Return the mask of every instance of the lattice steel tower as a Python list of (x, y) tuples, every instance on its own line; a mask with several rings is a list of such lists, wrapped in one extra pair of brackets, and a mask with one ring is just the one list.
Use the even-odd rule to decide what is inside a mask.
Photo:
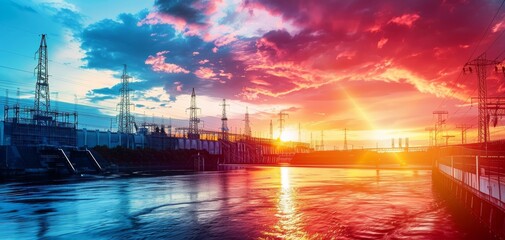
[(199, 110), (200, 109), (196, 107), (196, 96), (194, 88), (192, 90), (191, 99), (191, 103), (190, 108), (186, 109), (191, 111), (190, 112), (190, 116), (188, 134), (188, 138), (194, 139), (198, 139), (199, 138), (199, 134), (198, 125), (200, 121), (200, 120), (197, 116), (197, 110)]
[(285, 119), (283, 118), (286, 116), (288, 116), (288, 114), (283, 112), (284, 111), (280, 111), (278, 115), (279, 117), (278, 122), (279, 120), (279, 140), (282, 136), (282, 134), (283, 132)]
[(50, 109), (50, 95), (48, 79), (48, 59), (47, 52), (46, 35), (42, 34), (40, 45), (38, 51), (35, 53), (38, 54), (38, 64), (36, 67), (37, 74), (37, 78), (35, 96), (35, 103), (34, 107), (37, 115), (39, 115), (43, 112), (48, 112)]
[(221, 129), (222, 139), (224, 140), (228, 140), (228, 135), (229, 129), (227, 123), (228, 120), (226, 112), (226, 106), (230, 106), (227, 104), (226, 103), (226, 99), (223, 99), (223, 103), (220, 105), (223, 107), (222, 114), (222, 119), (221, 117), (222, 124)]
[(246, 107), (245, 119), (244, 120), (245, 124), (244, 129), (244, 134), (249, 137), (251, 137), (250, 118), (249, 120), (249, 118), (248, 107)]
[(121, 83), (122, 85), (120, 89), (120, 93), (121, 97), (119, 105), (120, 111), (118, 117), (118, 132), (125, 133), (129, 134), (132, 133), (134, 118), (130, 112), (130, 106), (132, 105), (130, 102), (130, 97), (129, 80), (131, 77), (127, 75), (127, 67), (128, 66), (124, 65), (123, 73), (121, 77)]
[(434, 145), (437, 146), (438, 146), (439, 142), (438, 139), (444, 136), (440, 135), (440, 134), (446, 131), (446, 123), (448, 116), (448, 111), (443, 110), (439, 110), (437, 111), (433, 111), (433, 115), (436, 115), (437, 117), (434, 129)]
[(500, 63), (495, 60), (490, 60), (486, 59), (485, 52), (477, 58), (466, 63), (463, 71), (465, 72), (467, 67), (469, 72), (473, 72), (471, 66), (473, 66), (477, 69), (478, 83), (478, 143), (487, 142), (490, 140), (489, 125), (489, 113), (487, 107), (487, 68), (492, 65), (496, 65)]
[(271, 119), (270, 121), (270, 126), (269, 124), (270, 130), (269, 128), (270, 132), (269, 130), (270, 135), (270, 139), (273, 139), (273, 124)]

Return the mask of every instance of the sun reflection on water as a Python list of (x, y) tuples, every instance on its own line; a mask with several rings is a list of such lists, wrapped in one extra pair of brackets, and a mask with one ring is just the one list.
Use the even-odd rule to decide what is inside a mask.
[(277, 211), (276, 216), (278, 220), (277, 224), (272, 229), (273, 233), (267, 234), (277, 238), (288, 239), (308, 239), (307, 234), (303, 231), (302, 218), (303, 214), (297, 209), (296, 188), (292, 186), (290, 174), (292, 170), (288, 167), (280, 167), (280, 180), (281, 182), (277, 202)]

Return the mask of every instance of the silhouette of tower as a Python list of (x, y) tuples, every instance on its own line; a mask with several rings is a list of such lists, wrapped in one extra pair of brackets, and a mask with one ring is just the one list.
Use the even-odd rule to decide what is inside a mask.
[(245, 119), (244, 120), (245, 124), (244, 129), (244, 135), (248, 137), (252, 137), (251, 136), (250, 119), (249, 118), (248, 107), (246, 107)]
[(270, 139), (273, 139), (273, 124), (271, 119), (270, 122)]
[(200, 119), (197, 116), (197, 110), (199, 110), (196, 105), (196, 96), (194, 88), (192, 90), (191, 99), (191, 103), (190, 108), (186, 109), (191, 111), (190, 112), (190, 116), (188, 134), (188, 138), (193, 139), (197, 139), (199, 138), (199, 134), (198, 125), (200, 123)]
[(123, 73), (121, 77), (121, 83), (120, 94), (121, 96), (119, 105), (120, 111), (118, 117), (118, 132), (125, 133), (129, 134), (133, 132), (133, 128), (134, 118), (130, 112), (130, 106), (132, 105), (130, 102), (130, 95), (129, 82), (130, 76), (127, 75), (127, 65), (125, 64), (123, 69)]
[(446, 121), (448, 116), (448, 112), (446, 111), (433, 111), (433, 115), (437, 115), (437, 122), (435, 123), (434, 140), (434, 145), (437, 146), (438, 146), (439, 142), (438, 139), (443, 136), (439, 135), (445, 131)]
[(486, 143), (490, 140), (489, 125), (489, 111), (487, 107), (487, 68), (492, 65), (497, 65), (501, 62), (494, 60), (490, 60), (486, 59), (485, 52), (478, 57), (466, 63), (463, 69), (465, 73), (467, 69), (471, 74), (472, 70), (472, 66), (477, 69), (478, 85), (478, 143)]
[(48, 77), (48, 59), (47, 52), (46, 35), (42, 34), (41, 40), (39, 48), (37, 52), (38, 56), (38, 63), (36, 67), (37, 74), (37, 78), (35, 96), (35, 102), (34, 106), (36, 115), (41, 115), (42, 112), (48, 112), (50, 109), (50, 95)]
[(222, 136), (221, 136), (223, 140), (228, 140), (228, 135), (229, 129), (227, 123), (228, 120), (226, 112), (226, 106), (230, 106), (227, 104), (226, 103), (226, 99), (223, 99), (223, 103), (221, 105), (223, 108), (222, 112), (222, 116), (221, 121), (222, 121), (221, 132)]
[(299, 122), (298, 127), (298, 142), (302, 143), (301, 142), (301, 125)]
[(282, 134), (283, 132), (285, 119), (283, 118), (286, 116), (288, 116), (288, 114), (283, 112), (284, 111), (280, 111), (278, 115), (279, 117), (278, 122), (279, 120), (279, 140), (282, 136)]
[(347, 130), (345, 127), (344, 132), (344, 147), (343, 145), (344, 150), (348, 150), (347, 135)]
[(466, 142), (467, 136), (466, 138), (467, 134), (467, 130), (471, 128), (471, 126), (469, 125), (463, 124), (461, 125), (457, 125), (456, 128), (461, 129), (461, 144), (466, 144), (467, 140)]
[(324, 132), (325, 131), (321, 130), (321, 143), (320, 141), (321, 145), (320, 147), (322, 148), (319, 150), (324, 151)]

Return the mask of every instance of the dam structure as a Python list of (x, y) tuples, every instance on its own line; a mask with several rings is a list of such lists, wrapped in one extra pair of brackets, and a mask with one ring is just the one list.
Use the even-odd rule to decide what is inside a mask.
[[(110, 130), (105, 131), (82, 128), (78, 128), (79, 114), (76, 110), (72, 112), (61, 112), (51, 106), (49, 86), (50, 88), (46, 35), (43, 33), (37, 55), (38, 63), (36, 69), (36, 82), (34, 107), (16, 105), (4, 105), (4, 117), (0, 124), (0, 173), (8, 175), (12, 175), (28, 173), (63, 172), (74, 174), (88, 172), (101, 172), (106, 170), (108, 165), (107, 159), (96, 155), (98, 154), (93, 148), (111, 149), (140, 150), (169, 151), (168, 155), (178, 155), (177, 151), (200, 151), (210, 156), (215, 160), (215, 164), (229, 163), (254, 164), (274, 164), (284, 161), (288, 161), (296, 153), (311, 151), (309, 144), (298, 142), (282, 142), (278, 140), (254, 137), (249, 132), (242, 134), (231, 134), (228, 130), (214, 131), (198, 128), (200, 120), (197, 115), (196, 94), (194, 88), (191, 95), (189, 127), (174, 127), (161, 124), (142, 122), (137, 122), (130, 112), (130, 97), (129, 78), (125, 64), (121, 80), (119, 111), (117, 118), (118, 130), (114, 132)], [(226, 123), (226, 115), (222, 121)]]

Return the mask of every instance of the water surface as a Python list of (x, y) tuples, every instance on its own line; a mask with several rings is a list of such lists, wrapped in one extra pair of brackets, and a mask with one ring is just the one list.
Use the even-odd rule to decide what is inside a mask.
[(468, 216), (457, 212), (432, 189), (431, 171), (421, 170), (371, 170), (326, 168), (276, 167), (255, 167), (246, 169), (167, 176), (139, 177), (100, 177), (94, 180), (81, 180), (0, 184), (0, 231), (2, 239), (186, 239), (396, 239), (471, 239), (488, 237), (482, 229), (474, 229), (475, 223), (468, 220)]

